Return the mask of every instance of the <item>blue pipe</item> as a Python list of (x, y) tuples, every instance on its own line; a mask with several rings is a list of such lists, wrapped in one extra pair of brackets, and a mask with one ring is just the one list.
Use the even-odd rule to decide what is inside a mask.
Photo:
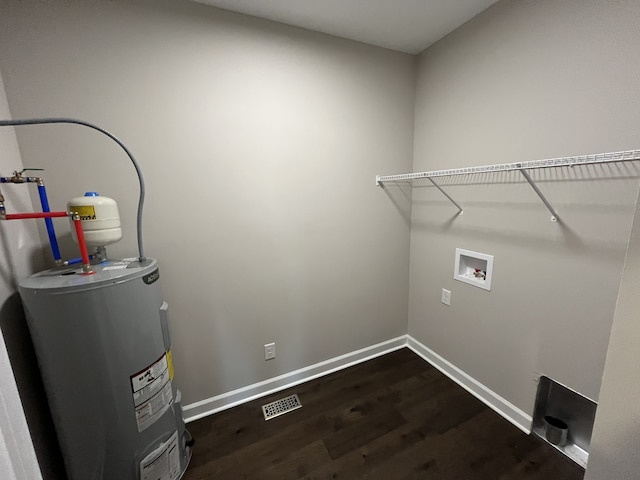
[[(45, 222), (50, 244), (54, 259), (57, 262), (61, 261), (62, 258), (60, 252), (58, 244), (52, 219), (50, 218), (44, 218)], [(44, 212), (50, 212), (50, 209), (46, 192), (45, 185), (38, 184), (38, 190), (40, 198), (43, 213)]]
[[(73, 258), (63, 262), (66, 265), (72, 265), (82, 263), (82, 257), (76, 257), (78, 258)], [(96, 257), (93, 255), (89, 255), (90, 260), (92, 260)]]
[(80, 263), (82, 263), (82, 258), (80, 257), (76, 257), (78, 258), (75, 258), (68, 260), (65, 262), (64, 263), (68, 265), (72, 265)]

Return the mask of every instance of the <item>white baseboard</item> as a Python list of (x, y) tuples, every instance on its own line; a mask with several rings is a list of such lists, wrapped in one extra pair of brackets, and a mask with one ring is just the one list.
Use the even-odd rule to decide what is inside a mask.
[(532, 417), (481, 383), (476, 380), (412, 337), (407, 335), (407, 346), (433, 366), (495, 411), (527, 434), (531, 433)]
[(184, 417), (187, 423), (218, 412), (297, 385), (391, 352), (407, 346), (407, 335), (402, 336), (392, 339), (309, 366), (260, 382), (225, 393), (207, 399), (183, 406)]
[(402, 348), (407, 347), (517, 427), (527, 434), (531, 432), (532, 417), (458, 368), (408, 334), (383, 342), (269, 379), (197, 402), (183, 406), (184, 415), (187, 423), (221, 411), (335, 372)]

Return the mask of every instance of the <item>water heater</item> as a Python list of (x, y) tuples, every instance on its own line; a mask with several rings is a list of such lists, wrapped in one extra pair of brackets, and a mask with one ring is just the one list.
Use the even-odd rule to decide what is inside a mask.
[(21, 281), (19, 287), (69, 480), (176, 480), (182, 477), (189, 461), (192, 441), (182, 419), (181, 395), (174, 382), (169, 329), (168, 306), (162, 296), (156, 260), (125, 259), (120, 261), (105, 261), (92, 267), (95, 273), (86, 276), (81, 269), (60, 267), (38, 273)]

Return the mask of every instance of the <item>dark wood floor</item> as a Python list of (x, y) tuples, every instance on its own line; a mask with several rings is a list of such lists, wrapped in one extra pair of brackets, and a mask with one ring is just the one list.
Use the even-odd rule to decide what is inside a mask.
[[(359, 365), (191, 423), (187, 426), (196, 440), (192, 461), (183, 480), (238, 479), (306, 479), (373, 479), (388, 480), (411, 479), (500, 480), (511, 479), (580, 480), (585, 471), (537, 437), (526, 435), (428, 364), (408, 349), (403, 349)], [(298, 394), (303, 408), (267, 421), (262, 417), (261, 405), (294, 393)]]

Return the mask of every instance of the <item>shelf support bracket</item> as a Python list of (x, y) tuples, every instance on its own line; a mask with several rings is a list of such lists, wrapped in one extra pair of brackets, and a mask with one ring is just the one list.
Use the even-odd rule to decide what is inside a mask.
[(431, 177), (427, 177), (430, 182), (452, 203), (459, 209), (458, 215), (463, 215), (463, 211), (462, 207), (437, 184)]
[(524, 169), (520, 169), (521, 173), (550, 212), (552, 214), (551, 219), (552, 222), (557, 222), (559, 218), (558, 214), (537, 186), (530, 176)]

